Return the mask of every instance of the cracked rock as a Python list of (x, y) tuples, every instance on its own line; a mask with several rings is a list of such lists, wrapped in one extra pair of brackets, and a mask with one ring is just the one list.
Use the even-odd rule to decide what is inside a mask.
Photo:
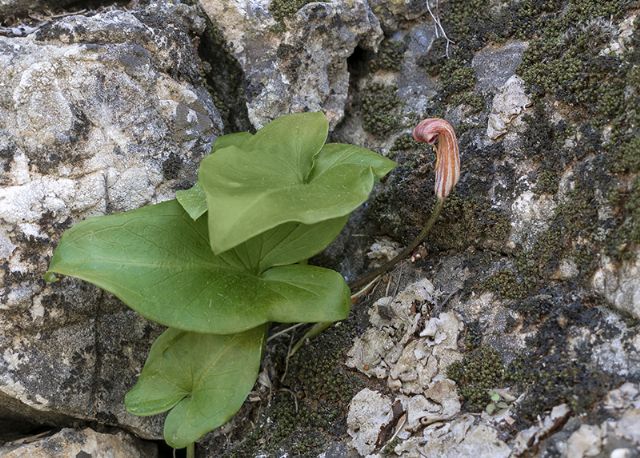
[(159, 328), (126, 309), (119, 301), (88, 284), (68, 278), (48, 286), (42, 280), (54, 247), (64, 230), (87, 216), (122, 211), (173, 198), (175, 190), (193, 184), (198, 163), (222, 128), (220, 117), (199, 76), (200, 63), (191, 36), (202, 31), (203, 21), (192, 7), (159, 2), (146, 8), (127, 10), (111, 9), (91, 15), (74, 15), (54, 20), (25, 38), (0, 38), (0, 150), (7, 161), (0, 184), (0, 394), (19, 402), (10, 412), (0, 404), (0, 416), (49, 423), (52, 417), (44, 412), (126, 426), (145, 437), (161, 437), (160, 419), (135, 417), (125, 412), (122, 400), (125, 392), (132, 386), (152, 340)]
[(348, 432), (352, 439), (351, 444), (362, 456), (367, 455), (371, 453), (375, 450), (379, 435), (382, 427), (388, 424), (393, 418), (392, 403), (389, 398), (367, 388), (359, 392), (352, 400), (350, 404), (347, 419)]
[(415, 436), (395, 447), (394, 451), (397, 455), (405, 457), (450, 458), (476, 458), (480, 457), (503, 458), (510, 456), (511, 450), (509, 446), (497, 437), (497, 431), (492, 427), (481, 422), (477, 422), (472, 415), (464, 414), (449, 422), (434, 424), (425, 428), (421, 436)]
[(120, 432), (113, 434), (99, 433), (89, 428), (81, 430), (75, 430), (66, 428), (53, 435), (40, 438), (36, 437), (18, 441), (0, 446), (0, 455), (6, 458), (19, 458), (27, 456), (31, 458), (86, 457), (137, 458), (153, 458), (158, 456), (157, 446), (152, 443), (142, 441), (130, 435)]
[(231, 51), (243, 70), (247, 88), (247, 107), (250, 120), (256, 128), (285, 113), (307, 111), (325, 111), (332, 128), (343, 118), (349, 83), (347, 60), (357, 46), (374, 51), (382, 36), (382, 30), (367, 1), (357, 0), (350, 2), (316, 2), (305, 5), (296, 13), (279, 24), (269, 10), (269, 2), (265, 0), (254, 0), (243, 2), (228, 0), (199, 0), (200, 5), (222, 34)]

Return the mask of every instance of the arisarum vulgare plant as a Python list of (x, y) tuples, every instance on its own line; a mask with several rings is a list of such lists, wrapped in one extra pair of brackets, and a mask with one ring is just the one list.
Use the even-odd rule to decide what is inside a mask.
[(263, 347), (270, 322), (331, 322), (346, 319), (350, 306), (349, 288), (339, 272), (306, 264), (307, 259), (322, 251), (340, 233), (350, 213), (366, 200), (375, 182), (393, 169), (395, 163), (369, 150), (352, 145), (327, 143), (328, 123), (322, 112), (286, 115), (266, 125), (255, 134), (241, 133), (219, 136), (210, 155), (201, 162), (197, 184), (191, 189), (178, 192), (176, 199), (118, 214), (89, 218), (64, 232), (44, 278), (54, 282), (58, 273), (90, 282), (114, 294), (138, 313), (169, 328), (155, 341), (137, 382), (124, 399), (128, 411), (137, 415), (153, 415), (168, 411), (164, 428), (165, 441), (175, 448), (187, 447), (193, 454), (193, 443), (207, 432), (226, 423), (241, 406), (257, 379)]
[[(242, 405), (256, 380), (270, 323), (315, 323), (312, 333), (347, 317), (351, 304), (349, 287), (339, 272), (307, 264), (307, 260), (323, 250), (340, 233), (350, 213), (366, 200), (376, 181), (393, 169), (395, 163), (367, 149), (345, 144), (327, 143), (328, 123), (322, 112), (286, 115), (262, 127), (256, 134), (238, 133), (218, 137), (210, 154), (201, 162), (197, 183), (190, 189), (177, 192), (176, 199), (118, 214), (88, 218), (63, 233), (44, 279), (55, 282), (57, 274), (75, 277), (92, 283), (113, 294), (144, 317), (169, 327), (153, 344), (137, 382), (124, 399), (128, 411), (137, 415), (153, 415), (169, 411), (164, 424), (164, 439), (175, 448), (187, 447), (189, 456), (193, 456), (193, 443), (203, 435), (227, 422)], [(459, 153), (454, 131), (447, 122), (439, 119), (426, 119), (414, 129), (414, 138), (436, 147), (436, 209), (416, 240), (391, 262), (355, 282), (353, 286), (364, 285), (414, 250), (434, 223), (443, 202), (459, 178)]]

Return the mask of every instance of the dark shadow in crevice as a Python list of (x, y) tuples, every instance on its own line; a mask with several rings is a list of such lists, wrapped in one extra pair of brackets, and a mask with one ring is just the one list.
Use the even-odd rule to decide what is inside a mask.
[(246, 83), (243, 70), (240, 65), (230, 52), (222, 34), (206, 15), (201, 13), (208, 23), (205, 32), (201, 37), (200, 44), (198, 52), (203, 62), (204, 71), (206, 82), (215, 104), (223, 120), (225, 133), (230, 133), (244, 131), (254, 131), (249, 119), (246, 101)]
[(372, 58), (373, 53), (359, 46), (357, 46), (347, 60), (348, 71), (350, 76), (350, 86), (363, 77), (368, 72), (368, 61)]

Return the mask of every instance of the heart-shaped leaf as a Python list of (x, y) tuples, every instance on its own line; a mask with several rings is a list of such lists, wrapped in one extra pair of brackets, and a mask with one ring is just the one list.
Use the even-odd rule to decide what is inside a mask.
[(172, 328), (165, 331), (153, 344), (144, 367), (136, 384), (125, 396), (125, 406), (130, 413), (142, 416), (154, 415), (171, 409), (165, 420), (164, 435), (166, 442), (174, 448), (183, 448), (197, 440), (209, 431), (226, 423), (240, 408), (254, 385), (259, 369), (262, 350), (267, 326), (261, 326), (241, 333), (226, 335), (203, 334), (183, 331)]
[[(188, 214), (195, 220), (204, 214), (207, 210), (206, 195), (197, 181), (194, 186), (185, 190), (180, 190), (176, 192), (176, 198)], [(239, 146), (248, 139), (252, 137), (252, 134), (248, 132), (238, 132), (217, 137), (212, 149), (212, 153), (223, 147), (234, 145)]]
[(346, 318), (349, 308), (349, 290), (342, 276), (331, 270), (308, 265), (274, 266), (303, 260), (322, 250), (337, 234), (344, 223), (344, 219), (304, 228), (289, 225), (269, 231), (220, 256), (214, 256), (209, 247), (207, 219), (203, 217), (194, 222), (175, 200), (115, 215), (89, 218), (65, 232), (51, 261), (49, 272), (73, 276), (90, 282), (114, 294), (143, 316), (168, 326), (195, 332), (226, 334), (244, 331), (270, 321), (287, 322), (337, 321)]
[(199, 182), (207, 197), (211, 247), (215, 253), (221, 253), (267, 230), (289, 221), (310, 224), (347, 215), (366, 200), (371, 191), (376, 178), (381, 178), (395, 166), (394, 162), (366, 149), (344, 144), (324, 144), (327, 133), (327, 121), (322, 113), (305, 113), (281, 117), (242, 142), (223, 147), (202, 161), (199, 173)]

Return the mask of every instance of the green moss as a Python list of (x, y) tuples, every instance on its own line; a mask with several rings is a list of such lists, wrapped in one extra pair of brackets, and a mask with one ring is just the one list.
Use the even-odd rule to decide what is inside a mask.
[(538, 171), (534, 192), (537, 194), (554, 194), (557, 192), (560, 179), (556, 171), (545, 169)]
[(286, 18), (293, 16), (297, 11), (305, 5), (312, 2), (314, 0), (272, 0), (269, 6), (269, 10), (271, 14), (277, 21), (282, 22)]
[(446, 199), (441, 218), (432, 230), (427, 240), (428, 245), (443, 249), (450, 249), (463, 252), (468, 246), (481, 245), (494, 242), (501, 243), (505, 241), (510, 234), (511, 226), (509, 218), (501, 212), (491, 207), (490, 202), (480, 197), (463, 197), (457, 194), (452, 194)]
[(442, 37), (435, 40), (426, 54), (418, 59), (417, 64), (421, 67), (423, 67), (430, 76), (437, 76), (440, 72), (447, 58), (446, 53), (446, 40)]
[(448, 2), (442, 16), (442, 21), (449, 36), (454, 42), (460, 42), (464, 39), (474, 35), (478, 36), (479, 26), (491, 16), (490, 8), (486, 1), (482, 0), (453, 0)]
[(377, 83), (369, 84), (363, 92), (362, 107), (363, 125), (366, 131), (378, 136), (383, 136), (391, 132), (399, 127), (398, 119), (401, 102), (397, 95), (397, 87)]
[(621, 13), (624, 1), (599, 2), (586, 0), (582, 1), (570, 1), (565, 11), (560, 10), (539, 32), (539, 38), (533, 41), (525, 53), (519, 72), (527, 84), (531, 92), (538, 97), (551, 96), (583, 111), (584, 116), (589, 116), (597, 125), (603, 125), (624, 111), (625, 105), (624, 90), (630, 66), (618, 56), (600, 56), (600, 50), (612, 39), (612, 30), (606, 22), (612, 16), (618, 17)]
[[(220, 455), (232, 457), (256, 456), (261, 452), (271, 456), (280, 456), (285, 452), (292, 456), (317, 456), (328, 443), (339, 440), (346, 432), (346, 419), (349, 403), (355, 394), (364, 387), (363, 382), (344, 368), (344, 351), (349, 348), (356, 330), (353, 320), (349, 320), (336, 327), (331, 328), (301, 348), (289, 361), (287, 366), (285, 359), (287, 345), (282, 345), (282, 351), (276, 357), (272, 355), (278, 375), (271, 380), (274, 384), (273, 396), (267, 408), (256, 421), (259, 425), (241, 434), (241, 443), (234, 449)], [(285, 380), (279, 380), (286, 367)]]
[(390, 149), (390, 151), (395, 152), (400, 151), (404, 151), (419, 147), (421, 143), (414, 141), (412, 134), (404, 134), (395, 139), (394, 143)]
[(527, 296), (529, 289), (526, 284), (512, 271), (501, 271), (485, 280), (481, 285), (480, 288), (484, 290), (489, 290), (495, 292), (500, 297), (506, 299), (521, 299)]
[(474, 69), (470, 66), (470, 60), (455, 57), (445, 60), (440, 71), (442, 75), (446, 75), (442, 79), (443, 86), (441, 96), (444, 103), (448, 103), (456, 105), (464, 104), (470, 106), (474, 112), (480, 111), (484, 108), (485, 104), (484, 98), (475, 92), (476, 77)]
[(625, 142), (615, 150), (613, 154), (614, 156), (612, 162), (612, 171), (615, 173), (640, 173), (640, 137), (634, 137)]
[(458, 58), (451, 58), (446, 61), (442, 70), (442, 74), (446, 75), (446, 84), (445, 91), (449, 94), (458, 93), (470, 90), (473, 90), (476, 81), (474, 70), (464, 61)]
[[(485, 106), (485, 99), (480, 95), (472, 91), (467, 91), (467, 92), (453, 96), (451, 101), (454, 105), (458, 105), (462, 104), (466, 105), (470, 107), (472, 113), (476, 113), (482, 111)], [(460, 127), (457, 133), (461, 134), (463, 131)]]
[(373, 73), (379, 70), (384, 70), (399, 71), (403, 60), (404, 53), (406, 49), (406, 45), (402, 42), (398, 41), (394, 41), (387, 39), (382, 42), (379, 50), (374, 59), (370, 63), (370, 68)]
[(482, 411), (486, 405), (490, 402), (490, 396), (489, 391), (502, 386), (505, 374), (505, 369), (499, 353), (493, 348), (486, 346), (482, 346), (465, 355), (462, 361), (456, 362), (450, 365), (447, 370), (447, 376), (456, 382), (459, 388), (459, 392), (464, 399), (466, 408), (471, 411)]

